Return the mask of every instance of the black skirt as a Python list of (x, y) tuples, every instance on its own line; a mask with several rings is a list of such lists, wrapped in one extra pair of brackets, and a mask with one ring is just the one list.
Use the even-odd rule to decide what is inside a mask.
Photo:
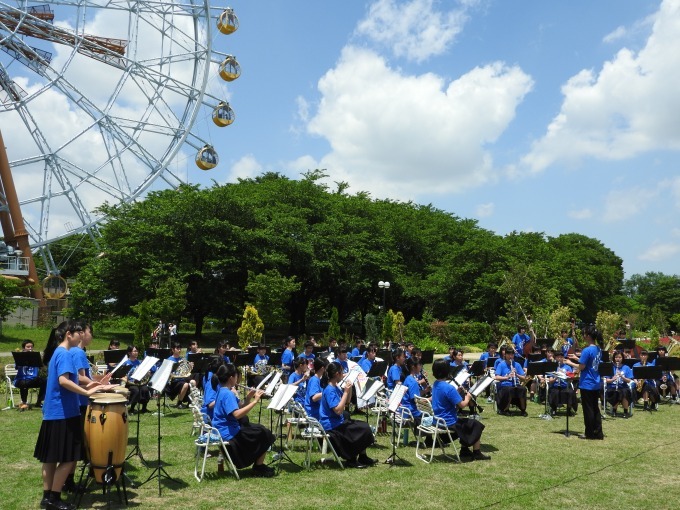
[(71, 418), (59, 420), (43, 420), (41, 426), (38, 439), (34, 451), (34, 457), (43, 463), (53, 463), (70, 462), (82, 460), (84, 451), (83, 434), (81, 424), (81, 416), (76, 416)]
[(449, 427), (449, 429), (455, 432), (459, 439), (462, 446), (467, 447), (471, 446), (481, 439), (482, 432), (486, 426), (477, 420), (466, 418), (459, 418), (457, 422)]
[(370, 427), (366, 422), (351, 420), (346, 420), (339, 426), (327, 432), (332, 445), (339, 457), (345, 460), (353, 460), (368, 447), (372, 445), (374, 441), (374, 437)]
[(607, 389), (606, 395), (606, 399), (609, 404), (613, 406), (623, 402), (623, 400), (627, 400), (630, 403), (632, 399), (631, 390), (627, 385), (614, 389)]
[(242, 425), (240, 430), (229, 442), (228, 451), (235, 466), (240, 469), (251, 465), (263, 454), (268, 451), (269, 447), (275, 442), (275, 437), (270, 430), (260, 424), (249, 424), (246, 426)]

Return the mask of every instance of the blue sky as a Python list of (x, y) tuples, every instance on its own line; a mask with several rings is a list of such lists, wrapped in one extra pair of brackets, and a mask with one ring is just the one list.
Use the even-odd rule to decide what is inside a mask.
[(680, 99), (676, 91), (680, 70), (680, 1), (618, 1), (521, 2), (510, 0), (327, 2), (264, 0), (231, 4), (240, 20), (240, 30), (218, 42), (239, 59), (243, 76), (229, 86), (230, 100), (238, 118), (231, 127), (209, 133), (221, 157), (220, 167), (206, 174), (191, 170), (188, 177), (195, 182), (230, 182), (274, 170), (296, 179), (307, 169), (325, 168), (331, 188), (334, 181), (350, 182), (349, 192), (368, 191), (375, 197), (429, 203), (461, 217), (478, 219), (480, 226), (501, 234), (515, 231), (540, 231), (552, 236), (575, 231), (599, 239), (623, 259), (626, 276), (653, 270), (675, 275), (680, 254), (680, 174), (678, 168), (680, 141)]

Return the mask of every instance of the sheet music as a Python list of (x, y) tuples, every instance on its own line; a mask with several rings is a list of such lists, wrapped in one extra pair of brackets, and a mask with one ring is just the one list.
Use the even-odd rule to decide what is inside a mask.
[(149, 386), (160, 393), (163, 391), (172, 373), (172, 371), (175, 361), (168, 359), (166, 359), (150, 380)]
[(494, 380), (492, 377), (482, 377), (477, 381), (469, 391), (475, 398), (479, 396)]
[(404, 395), (407, 389), (405, 385), (399, 384), (393, 389), (388, 402), (388, 409), (392, 412), (396, 412), (398, 408), (402, 401)]
[(279, 411), (283, 409), (295, 394), (298, 388), (296, 385), (288, 384), (282, 384), (276, 392), (267, 408), (268, 409)]
[(338, 387), (344, 388), (345, 383), (350, 382), (353, 386), (362, 371), (353, 369), (347, 373), (338, 385)]
[(458, 373), (454, 379), (454, 380), (458, 386), (463, 386), (470, 376), (470, 374), (465, 368)]
[(274, 372), (272, 371), (267, 374), (257, 386), (255, 389), (258, 390), (260, 390), (274, 374)]
[(280, 381), (282, 374), (283, 373), (276, 371), (278, 372), (275, 372), (273, 377), (271, 381), (267, 386), (267, 388), (264, 394), (271, 397), (274, 392), (275, 388)]
[(357, 398), (365, 401), (369, 401), (379, 391), (385, 386), (382, 381), (375, 379), (368, 379), (362, 390), (362, 392)]
[(112, 377), (113, 377), (117, 378), (116, 373), (116, 371), (128, 361), (128, 358), (127, 353), (121, 360), (111, 371)]
[(130, 380), (139, 381), (144, 378), (144, 377), (159, 360), (157, 358), (150, 356), (146, 356), (141, 363), (129, 378)]

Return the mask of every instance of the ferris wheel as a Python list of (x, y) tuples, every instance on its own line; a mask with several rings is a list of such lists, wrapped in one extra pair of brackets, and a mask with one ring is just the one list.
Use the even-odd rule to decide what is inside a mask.
[(11, 186), (15, 186), (26, 234), (14, 225), (15, 234), (29, 236), (31, 249), (40, 249), (47, 268), (57, 270), (47, 248), (50, 243), (77, 233), (94, 232), (102, 218), (95, 210), (104, 203), (115, 204), (133, 201), (154, 186), (176, 186), (185, 181), (181, 161), (191, 160), (203, 171), (218, 165), (217, 151), (194, 128), (206, 118), (219, 127), (229, 126), (236, 117), (227, 100), (227, 84), (240, 76), (240, 65), (234, 56), (218, 50), (219, 35), (234, 33), (240, 24), (233, 9), (212, 7), (209, 0), (59, 0), (50, 2), (0, 0), (0, 130), (11, 171), (0, 182), (0, 209), (11, 210)]

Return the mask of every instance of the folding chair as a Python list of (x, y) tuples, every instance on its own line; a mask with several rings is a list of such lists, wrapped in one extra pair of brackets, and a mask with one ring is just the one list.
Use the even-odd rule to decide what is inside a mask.
[[(416, 457), (427, 463), (431, 463), (434, 457), (434, 451), (437, 444), (441, 449), (443, 455), (447, 458), (454, 459), (446, 453), (444, 439), (448, 440), (448, 444), (451, 445), (455, 453), (455, 460), (460, 461), (458, 450), (454, 442), (457, 438), (457, 434), (452, 434), (443, 418), (435, 416), (431, 403), (428, 399), (415, 396), (415, 400), (417, 408), (422, 413), (421, 418), (421, 424), (417, 427), (418, 431), (416, 450)], [(432, 437), (432, 445), (428, 458), (420, 453), (420, 449), (421, 443), (426, 446), (424, 435)]]
[(18, 372), (14, 364), (6, 364), (5, 367), (5, 374), (6, 386), (5, 399), (7, 406), (2, 409), (3, 411), (15, 408), (14, 399), (14, 391), (19, 389), (14, 386), (14, 379)]
[[(202, 414), (198, 408), (198, 417), (195, 413), (194, 415), (200, 422), (199, 436), (194, 442), (196, 449), (195, 466), (194, 475), (198, 482), (201, 482), (204, 476), (206, 463), (209, 456), (209, 448), (214, 447), (219, 448), (219, 456), (218, 461), (226, 461), (230, 470), (238, 481), (240, 478), (238, 472), (228, 452), (227, 446), (229, 442), (223, 440), (218, 430), (205, 422)], [(192, 405), (192, 410), (197, 409), (196, 407)], [(200, 475), (199, 472), (199, 464), (200, 466)]]
[(388, 415), (388, 408), (389, 390), (385, 389), (377, 394), (375, 399), (375, 403), (371, 411), (374, 414), (376, 414), (376, 418), (375, 435), (381, 430), (381, 419)]
[(403, 428), (405, 425), (407, 428), (414, 423), (414, 418), (412, 413), (409, 409), (405, 407), (400, 405), (397, 410), (395, 414), (395, 419), (394, 423), (396, 427), (397, 424), (399, 426), (398, 433), (394, 436), (396, 443), (395, 447), (398, 448), (402, 438)]
[[(341, 460), (338, 456), (326, 432), (318, 420), (312, 417), (305, 415), (307, 422), (307, 426), (301, 433), (301, 438), (305, 439), (307, 443), (305, 459), (304, 464), (307, 469), (311, 469), (311, 455), (315, 442), (318, 446), (320, 440), (322, 443), (321, 454), (324, 455), (329, 447), (335, 460), (339, 465), (341, 469), (345, 469)], [(324, 459), (322, 456), (321, 460), (323, 463)]]
[(291, 416), (286, 419), (286, 423), (291, 427), (292, 439), (289, 445), (288, 437), (286, 441), (286, 447), (293, 448), (297, 437), (299, 428), (308, 426), (308, 421), (306, 412), (303, 406), (298, 402), (291, 400)]

